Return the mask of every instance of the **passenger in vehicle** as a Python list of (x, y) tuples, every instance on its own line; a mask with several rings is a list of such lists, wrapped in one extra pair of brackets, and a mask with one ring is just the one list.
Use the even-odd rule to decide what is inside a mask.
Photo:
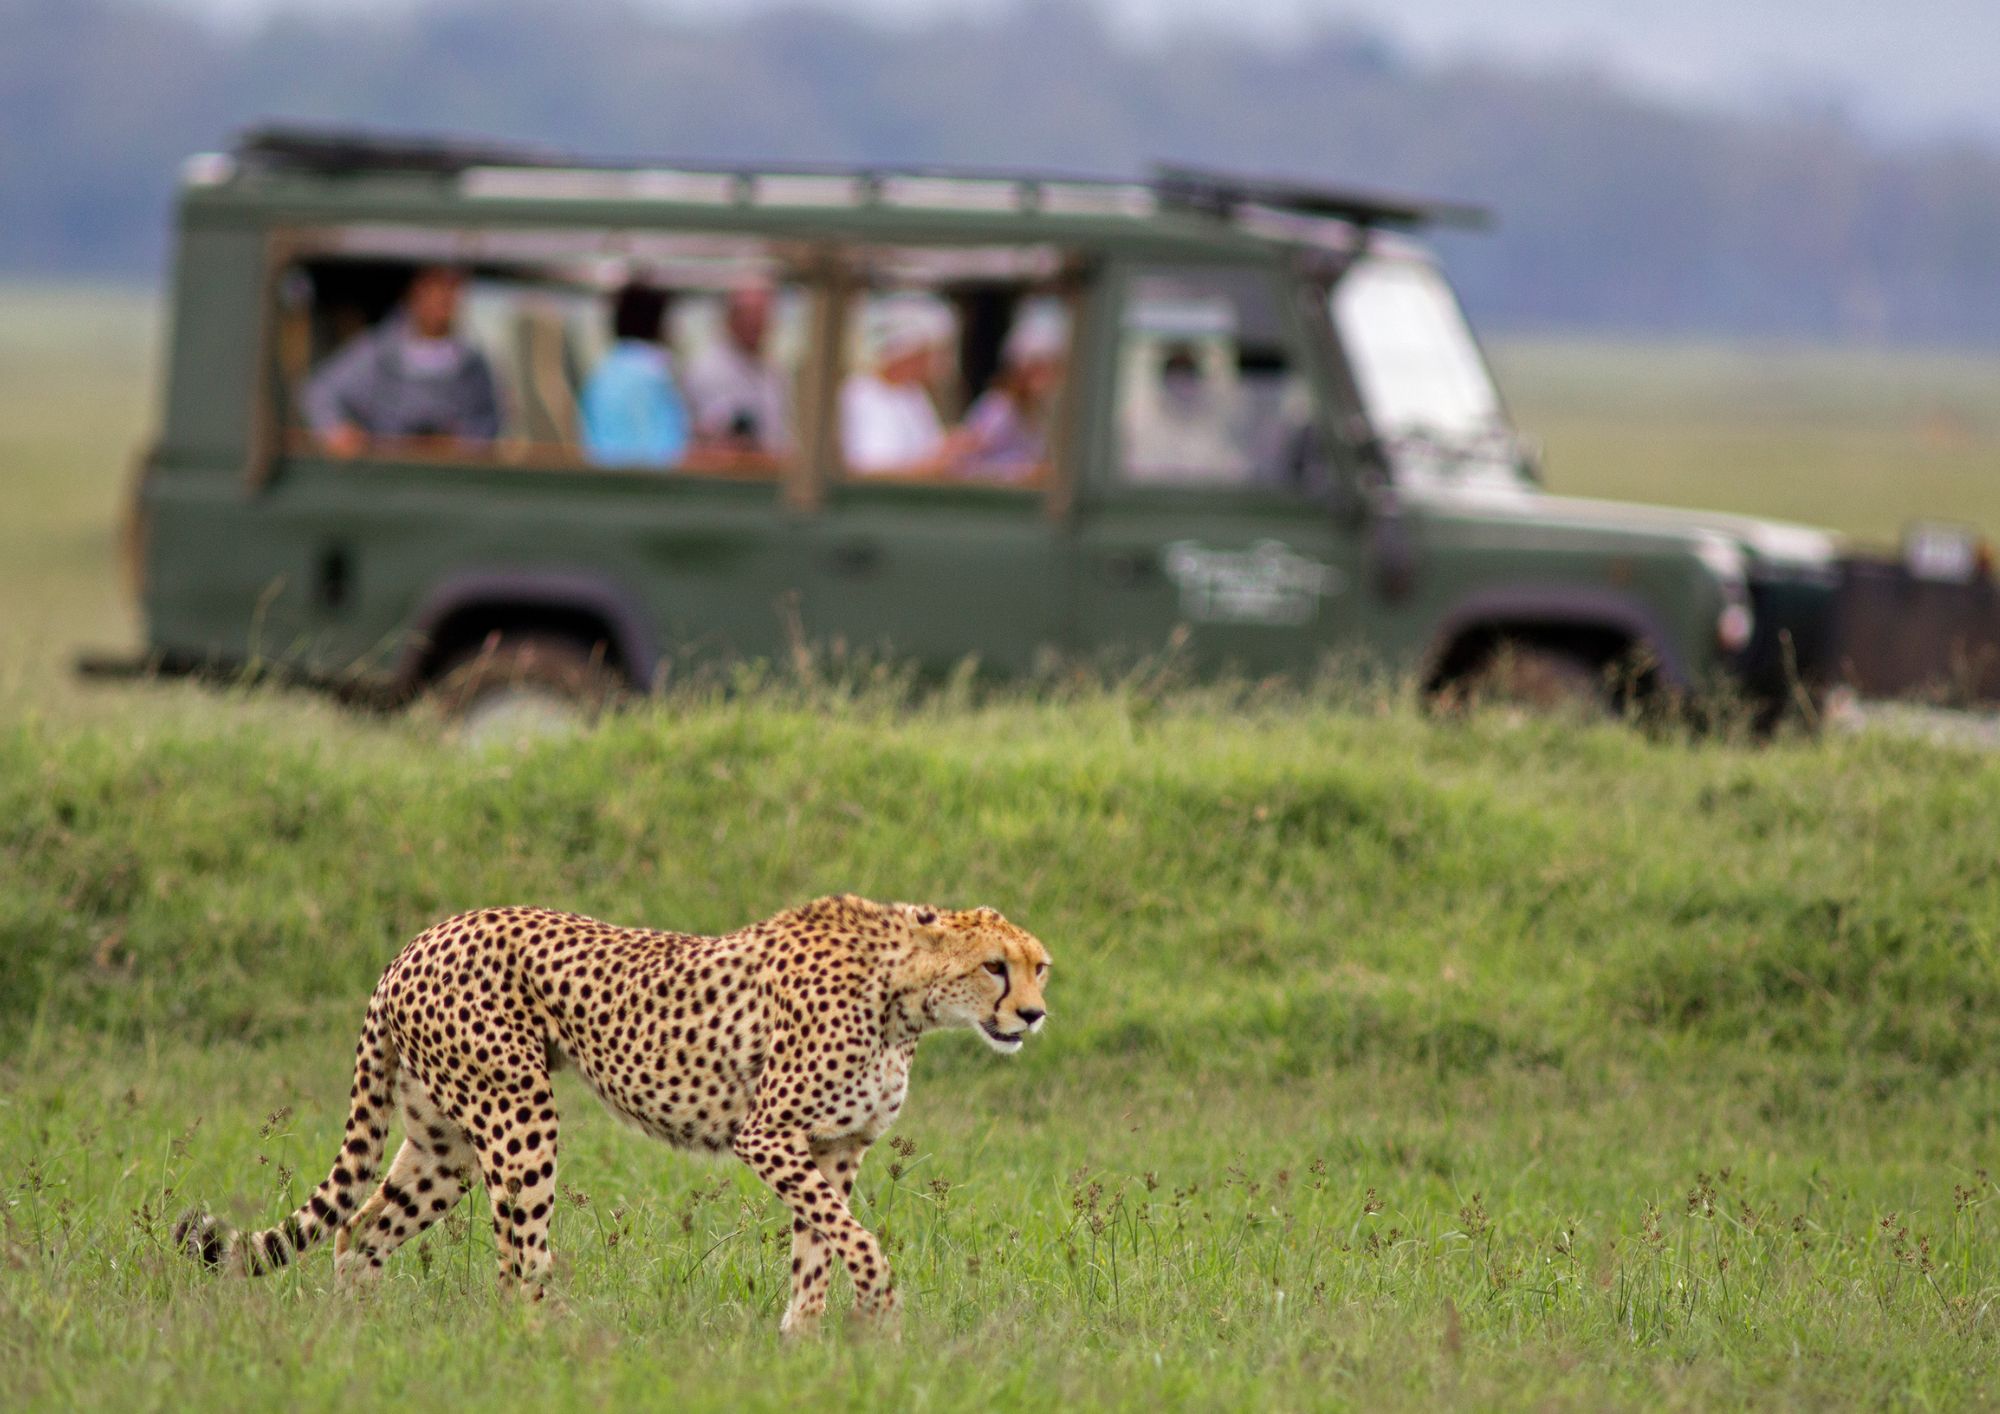
[(356, 457), (379, 439), (446, 438), (462, 443), (484, 443), (496, 437), (501, 427), (495, 379), (485, 355), (454, 332), (466, 276), (458, 268), (440, 265), (417, 270), (398, 309), (374, 328), (353, 338), (313, 373), (302, 394), (304, 418), (320, 445), (333, 456)]
[(596, 465), (668, 468), (680, 462), (689, 442), (689, 420), (663, 339), (670, 297), (664, 290), (634, 281), (619, 289), (612, 306), (613, 345), (588, 378), (579, 403), (584, 453)]
[(724, 337), (701, 350), (689, 363), (686, 380), (696, 439), (704, 446), (777, 455), (790, 450), (789, 394), (784, 373), (771, 361), (766, 350), (776, 291), (766, 282), (739, 286), (728, 293), (724, 308)]
[(1250, 478), (1250, 460), (1241, 442), (1228, 390), (1218, 386), (1205, 367), (1197, 347), (1180, 342), (1164, 349), (1152, 397), (1136, 401), (1125, 424), (1126, 470), (1131, 480), (1160, 483), (1237, 484)]
[(1067, 320), (1058, 307), (1033, 306), (1023, 312), (1011, 329), (1002, 350), (1002, 368), (988, 389), (970, 406), (963, 423), (969, 446), (957, 468), (965, 476), (983, 480), (1011, 482), (1029, 479), (1047, 459), (1049, 423), (1057, 390), (1061, 385), (1068, 339)]
[(841, 449), (851, 475), (943, 475), (973, 446), (965, 430), (946, 431), (929, 390), (941, 356), (953, 334), (950, 314), (936, 301), (913, 297), (888, 301), (873, 310), (864, 333), (869, 366), (848, 376), (840, 392)]

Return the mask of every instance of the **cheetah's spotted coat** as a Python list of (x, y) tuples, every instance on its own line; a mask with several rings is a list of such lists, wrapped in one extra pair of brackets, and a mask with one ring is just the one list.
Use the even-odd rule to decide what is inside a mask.
[[(834, 1251), (852, 1276), (859, 1313), (891, 1314), (897, 1300), (881, 1245), (850, 1213), (847, 1202), (865, 1150), (890, 1127), (906, 1099), (911, 1058), (923, 1033), (952, 1026), (977, 1030), (994, 1049), (1012, 1053), (1042, 1023), (1048, 956), (1040, 942), (990, 909), (954, 911), (841, 896), (819, 900), (720, 938), (616, 927), (579, 916), (530, 908), (498, 908), (454, 916), (418, 936), (388, 966), (370, 1001), (358, 1048), (346, 1138), (331, 1173), (302, 1207), (274, 1229), (242, 1234), (201, 1215), (182, 1220), (177, 1240), (200, 1261), (259, 1274), (336, 1232), (336, 1278), (365, 1283), (397, 1246), (425, 1230), (456, 1203), (476, 1176), (489, 1188), (502, 1283), (539, 1298), (549, 1267), (548, 1224), (554, 1204), (558, 1121), (549, 1072), (567, 1063), (618, 1114), (673, 1145), (738, 1155), (793, 1211), (793, 1282), (782, 1330), (807, 1327), (824, 1311)], [(406, 1136), (379, 1185), (373, 1180), (398, 1111)]]

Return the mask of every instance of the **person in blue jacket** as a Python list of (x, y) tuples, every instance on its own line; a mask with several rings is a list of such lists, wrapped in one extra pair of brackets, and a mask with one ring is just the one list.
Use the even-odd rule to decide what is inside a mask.
[(613, 346), (590, 375), (583, 390), (580, 409), (584, 451), (593, 464), (609, 466), (671, 467), (681, 460), (689, 441), (689, 418), (663, 338), (669, 301), (666, 291), (634, 281), (619, 289), (613, 303)]

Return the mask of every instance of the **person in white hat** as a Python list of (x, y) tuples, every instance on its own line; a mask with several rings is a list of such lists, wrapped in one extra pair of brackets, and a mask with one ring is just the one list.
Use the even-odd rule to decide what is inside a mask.
[(929, 390), (940, 355), (952, 338), (952, 318), (942, 303), (924, 296), (885, 299), (871, 311), (863, 334), (870, 367), (849, 376), (842, 386), (840, 401), (841, 444), (847, 469), (852, 475), (942, 475), (957, 463), (972, 443), (963, 431), (946, 432)]
[(964, 474), (986, 480), (1019, 481), (1030, 479), (1047, 459), (1048, 424), (1063, 375), (1068, 343), (1068, 319), (1060, 304), (1050, 300), (1031, 303), (1020, 311), (1003, 346), (1001, 371), (969, 409), (963, 424), (971, 445), (958, 466)]

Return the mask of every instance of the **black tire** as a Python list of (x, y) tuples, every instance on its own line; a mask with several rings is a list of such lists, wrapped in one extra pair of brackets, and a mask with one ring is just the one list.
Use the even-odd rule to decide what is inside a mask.
[(559, 634), (494, 632), (476, 647), (452, 658), (438, 676), (430, 694), (440, 710), (469, 742), (548, 735), (593, 723), (624, 690), (623, 678), (607, 664), (603, 645), (591, 645)]
[(1616, 698), (1604, 666), (1580, 654), (1559, 648), (1511, 640), (1499, 643), (1473, 670), (1444, 690), (1450, 701), (1468, 707), (1501, 706), (1538, 714), (1599, 718), (1614, 714)]

